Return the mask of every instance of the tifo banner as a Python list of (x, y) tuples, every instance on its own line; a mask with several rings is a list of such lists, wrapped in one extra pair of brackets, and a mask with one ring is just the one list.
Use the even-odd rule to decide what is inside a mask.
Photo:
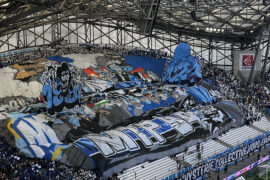
[(245, 54), (240, 54), (239, 57), (239, 66), (240, 68), (238, 69), (243, 70), (250, 70), (252, 67), (254, 63), (255, 54), (253, 53), (249, 53)]
[[(186, 168), (178, 172), (167, 177), (163, 178), (163, 180), (167, 179), (176, 178), (180, 180), (193, 180), (198, 178), (212, 171), (225, 166), (226, 165), (234, 162), (238, 160), (247, 156), (248, 154), (253, 152), (259, 149), (267, 144), (269, 144), (270, 140), (270, 135), (268, 131), (267, 133), (266, 133), (251, 140), (246, 141), (241, 145), (236, 146), (225, 151), (215, 156), (208, 159), (204, 160), (204, 163), (200, 164), (199, 166), (191, 167)], [(235, 177), (236, 177), (242, 174), (243, 173), (237, 173)], [(245, 168), (243, 171), (247, 171)], [(225, 179), (227, 180), (231, 179), (229, 178), (230, 179)]]
[(39, 116), (28, 115), (19, 113), (13, 113), (12, 118), (7, 125), (8, 130), (14, 135), (15, 144), (19, 151), (28, 157), (35, 158), (43, 158), (49, 160), (59, 160), (61, 157), (61, 152), (60, 152), (63, 147), (68, 147), (60, 142), (52, 128), (46, 124), (46, 119)]
[(42, 92), (43, 97), (47, 104), (46, 105), (49, 114), (55, 114), (55, 112), (59, 112), (63, 110), (64, 108), (65, 107), (69, 109), (73, 108), (75, 105), (80, 104), (80, 98), (81, 100), (80, 92), (81, 86), (78, 82), (76, 78), (76, 69), (72, 67), (68, 67), (70, 66), (65, 62), (60, 65), (52, 64), (54, 63), (46, 65), (46, 70), (43, 75), (44, 81)]
[(167, 61), (164, 68), (162, 80), (166, 83), (177, 84), (185, 86), (192, 86), (196, 83), (199, 82), (202, 77), (201, 72), (200, 73), (201, 68), (199, 62), (199, 57), (195, 57), (191, 55), (191, 49), (189, 45), (185, 43), (180, 43), (176, 48), (174, 52), (174, 56), (173, 59)]
[[(120, 127), (97, 134), (92, 133), (88, 134), (74, 142), (72, 147), (63, 151), (63, 156), (68, 158), (62, 159), (64, 163), (65, 161), (72, 165), (87, 168), (98, 168), (103, 170), (103, 175), (107, 177), (122, 170), (143, 162), (146, 160), (155, 160), (164, 157), (171, 153), (183, 151), (185, 147), (191, 145), (192, 141), (198, 140), (207, 135), (213, 134), (221, 128), (231, 123), (232, 118), (226, 112), (226, 110), (213, 106), (203, 106), (199, 109), (193, 109), (192, 111), (184, 112), (179, 111), (169, 116), (156, 117), (151, 120), (140, 121), (140, 123), (132, 124), (124, 127)], [(78, 154), (80, 154), (80, 158), (78, 158)]]

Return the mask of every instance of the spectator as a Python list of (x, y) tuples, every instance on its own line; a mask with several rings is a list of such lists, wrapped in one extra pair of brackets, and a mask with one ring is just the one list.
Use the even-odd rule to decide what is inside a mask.
[[(8, 145), (4, 138), (0, 137), (0, 179), (41, 179), (45, 178), (54, 179), (65, 179), (69, 178), (70, 179), (74, 178), (87, 179), (96, 179), (96, 175), (93, 171), (89, 170), (77, 169), (77, 170), (73, 168), (56, 161), (48, 161), (44, 159), (34, 159), (23, 157), (17, 154), (13, 148)], [(84, 173), (77, 173), (82, 172)]]

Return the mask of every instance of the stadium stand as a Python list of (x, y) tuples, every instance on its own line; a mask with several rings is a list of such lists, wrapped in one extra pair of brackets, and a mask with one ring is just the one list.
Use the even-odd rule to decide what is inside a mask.
[[(123, 171), (123, 174), (119, 174), (118, 177), (120, 179), (133, 179), (139, 177), (143, 178), (146, 174), (150, 174), (153, 176), (146, 176), (147, 178), (152, 179), (160, 179), (176, 172), (179, 171), (176, 161), (173, 160), (169, 157), (168, 157), (152, 162), (147, 162), (146, 165), (137, 166), (133, 170), (133, 168)], [(189, 165), (194, 166), (200, 162), (204, 160), (208, 159), (220, 153), (225, 151), (230, 148), (216, 141), (212, 139), (202, 143), (201, 144), (203, 147), (202, 153), (201, 160), (198, 160), (197, 152), (196, 149), (196, 145), (189, 147), (186, 153), (185, 152), (175, 155), (178, 157), (184, 157), (184, 161), (189, 163)], [(219, 139), (224, 142), (231, 145), (231, 147), (239, 145), (248, 140), (256, 137), (263, 134), (253, 129), (248, 126), (243, 126), (243, 127), (232, 129), (222, 135)], [(258, 126), (261, 127), (270, 128), (270, 122), (266, 118), (262, 118), (262, 120), (254, 122), (253, 126), (257, 126), (260, 124), (264, 126)], [(162, 173), (155, 173), (160, 172)], [(267, 130), (269, 129), (264, 129)]]
[[(206, 64), (203, 69), (204, 74), (204, 78), (214, 78), (219, 81), (218, 88), (224, 96), (219, 99), (219, 101), (228, 100), (235, 100), (242, 110), (248, 113), (244, 113), (245, 125), (241, 127), (232, 129), (227, 129), (222, 135), (222, 131), (213, 133), (217, 136), (214, 139), (208, 138), (208, 140), (195, 143), (188, 148), (183, 152), (174, 155), (161, 158), (157, 160), (144, 162), (122, 171), (122, 173), (118, 173), (117, 178), (122, 179), (161, 179), (186, 168), (195, 167), (199, 164), (231, 148), (239, 145), (246, 141), (261, 135), (269, 131), (270, 123), (260, 112), (260, 102), (256, 98), (256, 93), (261, 94), (265, 97), (269, 97), (268, 92), (260, 86), (256, 84), (252, 85), (248, 85), (241, 83), (234, 76), (228, 75), (223, 71), (212, 66)], [(37, 164), (38, 170), (32, 169), (25, 176), (26, 177), (65, 177), (69, 176), (71, 178), (94, 178), (98, 176), (102, 176), (98, 170), (94, 171), (89, 171), (81, 169), (77, 170), (60, 164), (68, 174), (59, 174), (45, 171), (44, 165), (38, 166)], [(47, 50), (43, 52), (40, 50), (28, 53), (28, 55), (23, 56), (19, 56), (15, 59), (23, 58), (19, 61), (24, 61), (25, 56), (30, 56), (26, 59), (33, 59), (55, 54), (60, 55), (76, 53), (88, 53), (103, 52), (109, 53), (110, 51), (104, 47), (94, 46), (93, 50), (86, 49), (82, 47), (71, 49), (58, 49), (56, 54), (55, 50), (52, 52)], [(144, 50), (140, 51), (136, 49), (135, 53), (131, 48), (128, 52), (125, 49), (126, 54), (142, 54), (147, 55), (144, 60), (148, 58), (156, 58), (156, 54), (152, 52)], [(6, 167), (2, 166), (4, 170), (1, 176), (18, 177), (20, 176), (25, 177), (22, 174), (6, 172)], [(63, 58), (63, 62), (68, 59), (69, 63), (75, 62), (69, 58)], [(54, 56), (53, 61), (61, 59), (61, 55), (56, 58)], [(9, 158), (16, 157), (20, 156), (11, 154)], [(31, 164), (33, 160), (27, 159), (26, 161)], [(215, 83), (212, 81), (207, 81), (208, 84)], [(260, 100), (266, 102), (268, 98)], [(10, 63), (13, 64), (18, 63), (18, 61)], [(6, 64), (2, 66), (7, 66), (11, 64)], [(34, 159), (32, 163), (37, 162)], [(113, 51), (113, 47), (109, 49)], [(234, 120), (231, 124), (235, 124)], [(40, 164), (44, 164), (41, 160)], [(191, 107), (187, 106), (188, 110)], [(62, 169), (56, 171), (60, 172)], [(119, 51), (120, 54), (123, 51)], [(206, 71), (207, 68), (210, 71)], [(9, 145), (3, 145), (6, 147)]]
[(0, 180), (73, 180), (188, 180), (221, 179), (230, 180), (239, 176), (263, 162), (260, 158), (266, 161), (270, 159), (270, 60), (269, 56), (270, 38), (269, 3), (265, 0), (240, 0), (222, 1), (184, 0), (178, 1), (156, 0), (64, 0), (0, 0)]

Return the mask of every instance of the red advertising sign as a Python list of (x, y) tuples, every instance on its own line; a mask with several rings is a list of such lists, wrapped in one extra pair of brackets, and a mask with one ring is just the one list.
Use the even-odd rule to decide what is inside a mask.
[(242, 58), (242, 66), (244, 67), (253, 66), (253, 63), (254, 59), (253, 55), (243, 55)]

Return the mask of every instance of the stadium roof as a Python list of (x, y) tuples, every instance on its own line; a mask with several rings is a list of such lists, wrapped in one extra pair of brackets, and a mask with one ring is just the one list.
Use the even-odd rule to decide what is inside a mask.
[[(137, 26), (137, 31), (144, 33), (149, 33), (152, 27), (163, 30), (167, 32), (172, 32), (180, 35), (183, 34), (195, 37), (204, 38), (213, 38), (226, 41), (247, 43), (253, 41), (262, 28), (268, 24), (270, 15), (269, 6), (270, 2), (267, 0), (0, 0), (0, 36), (13, 33), (25, 29), (45, 24), (51, 24), (57, 22), (74, 21), (95, 23), (105, 21), (115, 21), (113, 20), (129, 22), (133, 25)], [(149, 29), (144, 25), (149, 25)]]

